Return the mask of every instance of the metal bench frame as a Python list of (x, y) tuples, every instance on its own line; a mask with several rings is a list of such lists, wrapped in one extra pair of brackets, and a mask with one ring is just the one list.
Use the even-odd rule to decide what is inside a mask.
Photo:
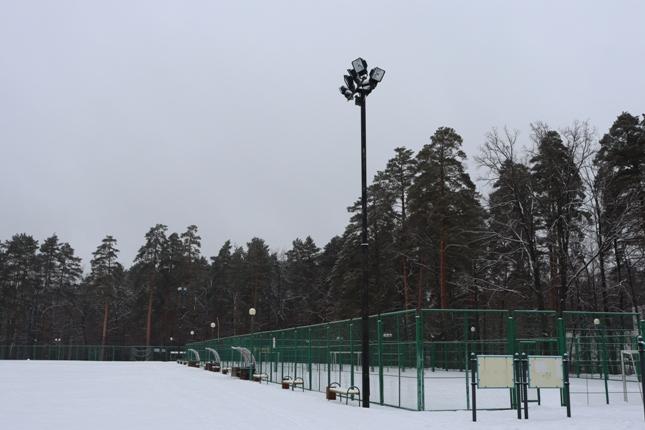
[(291, 378), (290, 376), (286, 376), (282, 378), (282, 383), (286, 383), (291, 387), (292, 391), (295, 391), (295, 386), (300, 385), (302, 388), (303, 393), (305, 390), (304, 385), (304, 381), (302, 377)]
[(341, 401), (344, 396), (346, 399), (346, 403), (347, 405), (351, 396), (354, 401), (354, 395), (358, 397), (359, 404), (361, 400), (361, 394), (360, 389), (356, 386), (351, 386), (346, 389), (340, 386), (339, 382), (331, 382), (327, 387), (328, 390), (332, 391), (339, 397), (339, 401), (343, 402)]

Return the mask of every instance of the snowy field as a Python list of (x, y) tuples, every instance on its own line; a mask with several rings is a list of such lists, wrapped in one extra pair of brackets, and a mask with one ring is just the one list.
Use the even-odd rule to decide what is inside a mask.
[[(573, 418), (567, 420), (564, 408), (559, 407), (555, 397), (551, 395), (543, 405), (530, 404), (530, 421), (517, 421), (515, 411), (483, 411), (478, 414), (478, 423), (471, 423), (471, 412), (414, 412), (386, 407), (373, 406), (368, 410), (338, 402), (326, 401), (322, 393), (281, 390), (277, 384), (261, 384), (239, 380), (220, 374), (170, 363), (152, 362), (4, 361), (0, 361), (0, 429), (58, 430), (143, 429), (167, 430), (184, 429), (325, 429), (336, 428), (359, 429), (384, 429), (403, 428), (426, 429), (542, 429), (555, 425), (558, 430), (645, 429), (642, 406), (632, 394), (629, 404), (614, 398), (609, 406), (599, 402), (574, 401)], [(444, 384), (437, 380), (426, 380), (435, 384), (434, 396), (442, 396), (438, 391)], [(450, 384), (445, 384), (445, 396), (452, 396)], [(480, 399), (488, 395), (486, 391), (480, 390)], [(454, 389), (466, 389), (460, 384)]]

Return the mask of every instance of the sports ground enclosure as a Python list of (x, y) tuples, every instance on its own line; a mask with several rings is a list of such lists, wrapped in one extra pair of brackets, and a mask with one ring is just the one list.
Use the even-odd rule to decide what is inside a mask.
[[(469, 354), (491, 354), (568, 355), (572, 404), (599, 404), (629, 401), (641, 401), (637, 337), (645, 328), (645, 322), (639, 321), (636, 313), (565, 312), (560, 319), (555, 311), (515, 310), (457, 310), (425, 309), (393, 312), (369, 317), (371, 399), (373, 403), (414, 410), (458, 410), (471, 408)], [(324, 392), (329, 383), (336, 382), (344, 387), (355, 386), (361, 388), (361, 319), (352, 319), (209, 340), (187, 344), (185, 352), (174, 346), (150, 346), (24, 345), (0, 346), (0, 359), (130, 361), (166, 361), (181, 358), (204, 362), (215, 360), (212, 350), (216, 351), (223, 367), (243, 366), (242, 356), (237, 348), (248, 348), (254, 356), (256, 373), (266, 373), (269, 382), (280, 383), (283, 377), (303, 378), (305, 390)], [(481, 390), (477, 400), (479, 409), (502, 409), (511, 407), (512, 396), (509, 389)], [(559, 390), (532, 390), (528, 393), (531, 400), (552, 404), (561, 402)]]
[[(639, 321), (637, 313), (602, 313), (569, 311), (559, 317), (555, 311), (515, 310), (471, 310), (426, 309), (419, 311), (399, 311), (369, 317), (370, 345), (370, 399), (373, 403), (414, 410), (458, 410), (471, 408), (469, 354), (487, 354), (568, 355), (572, 403), (606, 403), (624, 400), (626, 396), (641, 401), (637, 347), (637, 338), (645, 328), (645, 322)], [(248, 348), (255, 358), (255, 373), (266, 373), (269, 382), (279, 383), (283, 377), (304, 378), (304, 389), (323, 392), (330, 383), (336, 382), (345, 387), (354, 386), (361, 388), (361, 319), (352, 319), (237, 336), (191, 343), (186, 346), (186, 358), (203, 362), (214, 360), (212, 350), (217, 351), (222, 367), (243, 366), (241, 353), (235, 348)], [(512, 394), (509, 389), (485, 390), (478, 397), (478, 409), (503, 409), (512, 407)], [(556, 396), (557, 402), (562, 402), (558, 390), (532, 390), (528, 393), (531, 400), (537, 402)]]

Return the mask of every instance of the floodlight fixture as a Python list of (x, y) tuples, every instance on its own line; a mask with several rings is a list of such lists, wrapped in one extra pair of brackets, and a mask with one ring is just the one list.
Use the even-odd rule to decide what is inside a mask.
[(357, 75), (362, 76), (367, 74), (367, 64), (365, 60), (359, 57), (360, 58), (358, 58), (352, 62), (352, 66)]
[(354, 93), (354, 92), (350, 90), (346, 87), (345, 86), (341, 86), (339, 89), (341, 94), (349, 101), (353, 97)]
[(249, 309), (249, 315), (251, 316), (255, 316), (256, 314), (256, 309), (252, 307), (252, 308)]
[(384, 76), (385, 72), (383, 69), (376, 67), (371, 70), (370, 75), (370, 79), (376, 82), (377, 83), (381, 82)]
[(353, 92), (356, 88), (355, 81), (353, 77), (349, 75), (344, 75), (344, 81), (348, 89)]

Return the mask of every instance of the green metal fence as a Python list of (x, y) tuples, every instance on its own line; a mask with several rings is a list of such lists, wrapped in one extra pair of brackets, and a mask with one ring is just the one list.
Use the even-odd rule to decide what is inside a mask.
[[(623, 391), (609, 382), (621, 380), (621, 350), (636, 350), (636, 338), (645, 326), (634, 313), (565, 312), (561, 319), (554, 311), (519, 310), (425, 309), (421, 311), (401, 311), (372, 316), (369, 320), (370, 344), (370, 399), (373, 403), (414, 410), (454, 410), (469, 409), (469, 354), (501, 354), (558, 355), (569, 354), (571, 377), (595, 380), (593, 389), (601, 391), (608, 401), (611, 395)], [(361, 386), (361, 319), (351, 319), (309, 326), (263, 332), (192, 343), (186, 346), (197, 351), (202, 362), (210, 360), (207, 348), (214, 348), (219, 354), (224, 367), (241, 365), (241, 354), (231, 347), (246, 347), (253, 353), (256, 361), (255, 371), (267, 374), (269, 382), (279, 383), (283, 377), (302, 377), (307, 390), (323, 392), (330, 383), (337, 382), (344, 387)], [(513, 393), (507, 391), (477, 399), (483, 408), (496, 409), (510, 408), (514, 403)], [(539, 401), (540, 393), (534, 390), (529, 394), (534, 401)], [(572, 391), (572, 395), (590, 394), (588, 387), (586, 392)]]
[(166, 361), (175, 360), (183, 354), (178, 348), (165, 346), (145, 346), (83, 345), (64, 345), (60, 344), (46, 345), (35, 345), (0, 345), (0, 359), (5, 360), (72, 360), (95, 361)]

